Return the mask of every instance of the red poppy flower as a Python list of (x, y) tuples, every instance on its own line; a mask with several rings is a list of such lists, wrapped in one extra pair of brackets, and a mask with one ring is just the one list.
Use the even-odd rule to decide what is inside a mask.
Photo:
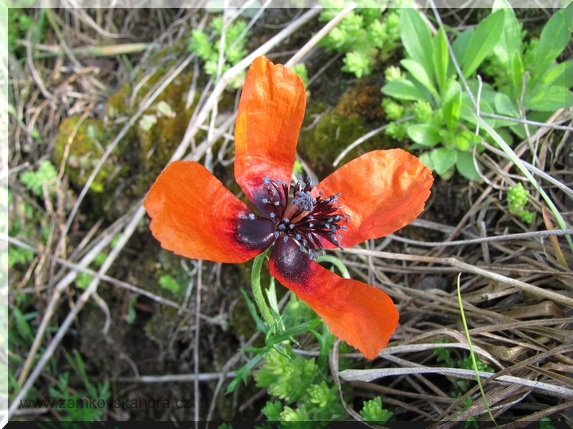
[[(300, 78), (286, 67), (272, 64), (265, 56), (255, 59), (248, 72), (238, 108), (235, 131), (235, 178), (254, 208), (247, 206), (226, 189), (218, 179), (199, 163), (180, 161), (169, 164), (151, 188), (143, 204), (152, 220), (150, 228), (163, 247), (185, 257), (227, 263), (241, 263), (253, 258), (272, 245), (269, 267), (271, 275), (309, 305), (326, 323), (334, 334), (372, 359), (386, 346), (398, 323), (398, 312), (390, 297), (379, 289), (364, 283), (339, 277), (313, 260), (326, 249), (347, 247), (392, 233), (411, 222), (423, 210), (433, 179), (430, 171), (415, 157), (400, 149), (369, 152), (345, 165), (317, 185), (309, 180), (290, 185), (298, 136), (303, 120), (306, 104), (305, 88)], [(288, 197), (291, 186), (294, 194)]]

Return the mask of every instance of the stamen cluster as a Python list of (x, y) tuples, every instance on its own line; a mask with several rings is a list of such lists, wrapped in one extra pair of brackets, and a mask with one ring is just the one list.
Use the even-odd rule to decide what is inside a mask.
[[(289, 188), (283, 180), (272, 180), (268, 177), (263, 179), (263, 186), (267, 195), (260, 200), (264, 209), (263, 217), (271, 220), (275, 227), (274, 236), (276, 240), (282, 237), (285, 243), (291, 238), (297, 242), (302, 252), (308, 253), (310, 259), (316, 259), (321, 251), (324, 256), (325, 252), (321, 242), (322, 238), (342, 249), (340, 240), (344, 236), (340, 233), (347, 230), (346, 225), (341, 225), (342, 221), (348, 223), (350, 219), (348, 214), (341, 210), (343, 205), (338, 205), (338, 198), (340, 193), (323, 198), (321, 190), (318, 197), (313, 197), (311, 192), (315, 184), (309, 177), (305, 182), (299, 174), (298, 182), (292, 183), (293, 197), (289, 204)], [(253, 220), (261, 218), (251, 212), (249, 219)]]

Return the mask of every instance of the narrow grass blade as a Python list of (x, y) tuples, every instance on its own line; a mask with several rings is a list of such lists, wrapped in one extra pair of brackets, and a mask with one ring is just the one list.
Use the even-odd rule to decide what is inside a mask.
[(463, 303), (461, 295), (460, 285), (460, 281), (461, 273), (457, 276), (457, 292), (459, 308), (462, 321), (469, 348), (470, 355), (472, 360), (472, 365), (475, 372), (475, 378), (477, 382), (485, 405), (489, 415), (496, 427), (496, 428), (500, 429), (492, 413), (486, 396), (482, 386), (481, 381), (480, 374), (478, 369), (475, 355), (472, 346), (471, 338), (469, 332), (463, 309)]

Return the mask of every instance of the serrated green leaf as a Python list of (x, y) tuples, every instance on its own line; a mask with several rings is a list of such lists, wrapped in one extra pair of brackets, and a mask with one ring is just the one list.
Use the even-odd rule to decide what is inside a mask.
[(544, 75), (539, 84), (543, 86), (553, 85), (558, 86), (562, 86), (568, 88), (573, 87), (573, 60), (569, 60), (564, 62), (563, 62), (547, 71)]
[(452, 81), (449, 86), (444, 96), (442, 111), (447, 126), (451, 131), (457, 128), (459, 124), (459, 120), (461, 112), (462, 100), (462, 92), (460, 84), (456, 81)]
[(462, 71), (465, 78), (469, 77), (478, 67), (499, 41), (501, 37), (505, 15), (504, 10), (500, 10), (490, 15), (479, 24), (472, 37), (468, 46), (468, 53), (465, 57), (462, 66)]
[(520, 100), (524, 85), (523, 84), (525, 77), (524, 71), (524, 67), (521, 54), (519, 52), (515, 52), (510, 58), (508, 69), (509, 93), (513, 100)]
[(440, 129), (434, 125), (428, 124), (416, 124), (408, 127), (407, 132), (408, 136), (415, 142), (422, 146), (431, 147), (436, 145), (442, 141), (440, 133)]
[(452, 167), (456, 164), (457, 158), (457, 151), (449, 148), (440, 148), (432, 151), (431, 155), (431, 159), (435, 170), (437, 174), (441, 175), (445, 173)]
[[(475, 164), (474, 166), (473, 154), (469, 152), (458, 152), (457, 154), (456, 167), (457, 171), (469, 180), (478, 182), (482, 180), (480, 175), (477, 170)], [(479, 162), (478, 165), (479, 168)]]
[(417, 62), (413, 60), (408, 59), (400, 60), (400, 64), (419, 82), (435, 96), (433, 97), (439, 98), (439, 96), (434, 85), (433, 81), (431, 80), (427, 70), (425, 70), (423, 66)]
[(404, 47), (410, 58), (418, 63), (425, 69), (429, 76), (430, 80), (433, 80), (433, 48), (431, 35), (428, 26), (421, 17), (418, 11), (412, 8), (402, 8), (400, 12), (400, 19), (401, 37)]
[(565, 108), (573, 106), (573, 94), (567, 88), (560, 86), (552, 86), (544, 88), (531, 96), (526, 98), (524, 104), (527, 110), (542, 111), (555, 111), (561, 108)]
[(535, 83), (549, 69), (558, 56), (568, 44), (570, 40), (573, 27), (573, 1), (565, 8), (560, 10), (551, 17), (542, 30), (540, 38), (534, 52), (534, 66), (532, 72), (532, 79)]
[(403, 79), (401, 80), (394, 80), (386, 84), (382, 87), (381, 92), (385, 94), (401, 100), (422, 101), (429, 101), (422, 93), (412, 82), (408, 80)]
[(441, 26), (434, 40), (433, 45), (433, 63), (440, 93), (443, 94), (446, 89), (449, 57), (448, 46), (445, 32)]

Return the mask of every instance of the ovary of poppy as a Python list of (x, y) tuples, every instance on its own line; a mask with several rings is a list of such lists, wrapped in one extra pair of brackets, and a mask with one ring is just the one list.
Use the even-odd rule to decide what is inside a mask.
[(372, 359), (386, 346), (398, 323), (398, 312), (390, 297), (382, 291), (365, 283), (339, 277), (313, 260), (327, 248), (346, 247), (389, 234), (405, 226), (420, 214), (429, 195), (433, 179), (430, 171), (415, 157), (400, 149), (369, 152), (343, 166), (316, 186), (310, 181), (290, 184), (298, 136), (304, 116), (306, 97), (303, 83), (297, 75), (282, 65), (275, 65), (263, 56), (255, 59), (248, 72), (238, 108), (235, 130), (235, 178), (251, 204), (251, 208), (231, 194), (214, 175), (197, 162), (176, 161), (168, 165), (147, 194), (144, 205), (151, 219), (150, 230), (164, 248), (186, 257), (228, 263), (246, 262), (273, 245), (268, 267), (271, 275), (309, 305), (325, 322), (336, 336), (360, 350), (367, 358)]

